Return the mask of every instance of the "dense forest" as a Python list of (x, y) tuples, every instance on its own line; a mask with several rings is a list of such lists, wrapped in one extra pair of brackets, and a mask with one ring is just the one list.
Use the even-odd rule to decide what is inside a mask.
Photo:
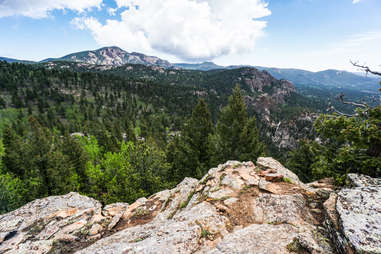
[[(144, 66), (126, 65), (115, 70), (95, 70), (72, 68), (65, 68), (61, 66), (12, 64), (0, 61), (0, 213), (7, 212), (37, 198), (75, 191), (95, 198), (106, 204), (120, 201), (131, 202), (140, 197), (150, 195), (160, 190), (174, 186), (186, 176), (201, 178), (208, 169), (228, 160), (255, 161), (259, 156), (268, 155), (283, 160), (306, 181), (328, 176), (334, 176), (340, 184), (347, 172), (358, 172), (376, 176), (380, 175), (381, 161), (380, 157), (381, 143), (381, 106), (359, 108), (353, 116), (323, 115), (316, 121), (312, 136), (305, 136), (297, 149), (288, 153), (276, 149), (270, 138), (265, 135), (271, 128), (263, 122), (256, 104), (247, 103), (249, 98), (256, 98), (262, 95), (248, 86), (237, 77), (242, 70), (214, 71), (209, 72), (183, 71), (162, 77), (155, 72), (148, 75)], [(271, 115), (277, 120), (289, 120), (301, 113), (312, 112), (321, 113), (326, 106), (324, 102), (291, 92), (282, 104), (271, 108)], [(275, 82), (264, 88), (263, 93), (270, 94), (280, 89), (280, 83)]]

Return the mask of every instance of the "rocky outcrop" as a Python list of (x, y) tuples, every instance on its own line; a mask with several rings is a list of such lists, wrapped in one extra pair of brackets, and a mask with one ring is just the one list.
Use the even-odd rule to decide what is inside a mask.
[(314, 113), (309, 113), (305, 112), (300, 115), (295, 117), (292, 120), (271, 122), (271, 117), (268, 118), (269, 126), (271, 126), (270, 130), (265, 134), (270, 137), (273, 143), (276, 144), (279, 149), (284, 149), (287, 151), (297, 148), (298, 142), (299, 141), (307, 137), (311, 139), (315, 139), (316, 138), (313, 126), (313, 124), (319, 115)]
[[(160, 192), (149, 197), (139, 199), (132, 204), (118, 203), (102, 207), (96, 200), (73, 193), (62, 196), (50, 197), (34, 201), (17, 210), (0, 217), (0, 253), (134, 253), (296, 253), (335, 253), (335, 248), (328, 239), (329, 232), (323, 227), (323, 223), (334, 221), (338, 222), (329, 229), (345, 227), (347, 234), (341, 238), (355, 246), (356, 240), (364, 238), (370, 244), (371, 240), (364, 236), (363, 228), (351, 228), (351, 222), (358, 217), (344, 217), (353, 212), (345, 207), (348, 201), (355, 198), (355, 191), (349, 196), (344, 189), (335, 196), (332, 182), (327, 179), (306, 185), (299, 181), (298, 177), (272, 158), (259, 158), (257, 163), (230, 161), (210, 170), (201, 180), (187, 178), (173, 189)], [(374, 221), (364, 220), (361, 225), (369, 224), (377, 228), (377, 203), (368, 201), (369, 206), (376, 207), (368, 216), (373, 215)], [(359, 187), (364, 182), (362, 178), (353, 182), (360, 188), (370, 188), (374, 191), (363, 195), (378, 195), (373, 186)], [(377, 246), (377, 236), (373, 229), (366, 229)], [(373, 246), (369, 245), (366, 253), (377, 253)], [(357, 207), (354, 200), (350, 207)], [(326, 219), (325, 214), (331, 219)]]
[(348, 177), (349, 186), (340, 190), (338, 193), (332, 193), (329, 199), (324, 204), (327, 217), (326, 225), (329, 230), (336, 248), (339, 253), (381, 253), (381, 179), (376, 179), (366, 176), (353, 174), (349, 174)]
[(103, 209), (101, 203), (93, 199), (74, 193), (70, 193), (62, 196), (52, 196), (47, 198), (36, 200), (14, 211), (0, 217), (0, 253), (47, 253), (55, 249), (59, 249), (63, 252), (71, 250), (73, 248), (79, 248), (86, 246), (105, 235), (111, 233), (107, 227), (117, 214), (124, 210), (129, 205), (125, 204), (117, 204), (112, 207), (108, 206)]
[(118, 47), (105, 47), (97, 50), (80, 52), (75, 53), (65, 56), (61, 58), (53, 59), (46, 59), (41, 62), (64, 61), (68, 61), (94, 65), (117, 66), (121, 66), (127, 64), (140, 64), (150, 66), (161, 66), (167, 68), (174, 66), (167, 61), (154, 56), (149, 56), (139, 53), (134, 52), (130, 53), (123, 50)]

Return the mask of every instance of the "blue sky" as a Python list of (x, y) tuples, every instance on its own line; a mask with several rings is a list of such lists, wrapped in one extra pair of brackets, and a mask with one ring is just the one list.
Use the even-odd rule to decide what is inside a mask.
[(357, 61), (381, 70), (381, 0), (375, 0), (240, 0), (68, 0), (0, 0), (0, 56), (32, 60), (40, 60), (50, 57), (58, 57), (74, 52), (107, 46), (116, 45), (130, 52), (135, 51), (158, 56), (174, 62), (198, 62), (210, 59), (221, 65), (246, 64), (287, 68), (298, 68), (316, 71), (331, 68), (349, 70), (356, 70), (350, 65), (349, 60)]

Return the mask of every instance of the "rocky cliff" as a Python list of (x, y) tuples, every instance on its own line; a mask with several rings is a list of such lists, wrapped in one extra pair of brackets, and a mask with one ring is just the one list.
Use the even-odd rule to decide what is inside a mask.
[(380, 180), (356, 175), (349, 175), (351, 186), (335, 191), (329, 179), (307, 184), (300, 182), (297, 176), (272, 158), (259, 158), (256, 163), (231, 161), (212, 169), (199, 181), (188, 177), (173, 190), (165, 190), (147, 198), (141, 198), (132, 204), (118, 203), (103, 207), (98, 201), (75, 193), (36, 200), (14, 211), (0, 217), (0, 253), (216, 253), (361, 253), (381, 253), (381, 201)]
[(140, 64), (150, 66), (161, 66), (167, 68), (174, 66), (167, 61), (154, 56), (149, 56), (139, 53), (134, 52), (130, 53), (123, 50), (118, 47), (105, 47), (92, 51), (87, 51), (79, 52), (68, 55), (61, 58), (53, 59), (47, 59), (40, 62), (65, 61), (69, 61), (83, 63), (93, 65), (119, 66), (127, 64)]

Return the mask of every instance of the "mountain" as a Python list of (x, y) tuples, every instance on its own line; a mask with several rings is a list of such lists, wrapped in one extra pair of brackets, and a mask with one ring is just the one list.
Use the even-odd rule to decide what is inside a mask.
[(267, 71), (276, 78), (281, 79), (286, 79), (292, 82), (297, 86), (307, 86), (319, 88), (342, 88), (356, 90), (360, 91), (365, 92), (377, 93), (379, 86), (377, 79), (370, 77), (360, 76), (350, 72), (345, 71), (333, 70), (328, 70), (316, 72), (312, 72), (298, 69), (287, 69), (275, 68), (261, 67), (257, 66), (258, 69)]
[(4, 57), (0, 57), (0, 61), (5, 61), (9, 63), (16, 63), (17, 61), (17, 63), (32, 64), (36, 62), (25, 60), (21, 60), (10, 58)]
[(267, 67), (241, 65), (223, 66), (217, 65), (211, 61), (198, 64), (184, 64), (186, 63), (175, 64), (176, 67), (191, 70), (198, 70), (205, 71), (217, 69), (237, 69), (247, 67), (254, 67), (260, 70), (265, 70), (278, 79), (285, 79), (293, 83), (297, 87), (308, 87), (324, 89), (349, 89), (369, 93), (378, 93), (378, 89), (379, 87), (378, 82), (380, 78), (376, 76), (369, 76), (359, 75), (359, 73), (353, 73), (345, 71), (335, 70), (329, 70), (314, 72), (298, 69), (287, 69)]
[[(89, 65), (102, 65), (103, 70), (121, 66), (128, 64), (139, 64), (149, 66), (157, 66), (169, 69), (177, 69), (207, 71), (221, 69), (236, 69), (253, 66), (242, 65), (234, 66), (224, 66), (218, 65), (212, 62), (194, 63), (172, 63), (154, 56), (149, 56), (135, 52), (129, 53), (118, 47), (113, 47), (106, 47), (91, 51), (85, 51), (70, 54), (60, 58), (49, 58), (41, 61), (41, 63), (62, 61), (83, 63)], [(357, 73), (335, 70), (327, 70), (318, 72), (314, 72), (298, 69), (288, 69), (254, 66), (260, 70), (265, 70), (278, 79), (284, 79), (293, 83), (297, 88), (301, 87), (303, 88), (308, 87), (322, 89), (348, 89), (368, 93), (378, 93), (379, 86), (377, 78), (372, 76), (362, 76)], [(0, 58), (8, 62), (15, 62), (32, 63), (34, 62), (5, 58)], [(86, 68), (89, 66), (83, 66)]]
[(202, 63), (195, 64), (189, 63), (178, 63), (174, 64), (176, 67), (184, 69), (192, 70), (196, 70), (207, 71), (217, 69), (225, 69), (225, 67), (224, 66), (216, 65), (215, 63), (211, 62), (204, 62)]
[(78, 62), (96, 65), (104, 65), (121, 66), (127, 64), (134, 64), (151, 65), (162, 66), (167, 68), (172, 67), (172, 64), (167, 61), (154, 56), (148, 56), (140, 53), (132, 52), (134, 53), (129, 53), (123, 50), (118, 47), (105, 47), (100, 49), (92, 51), (86, 51), (74, 53), (65, 56), (60, 58), (49, 58), (42, 61), (42, 63), (46, 62), (59, 61), (67, 61)]
[(358, 253), (379, 253), (381, 246), (379, 239), (380, 204), (376, 202), (381, 198), (380, 180), (364, 176), (352, 174), (348, 175), (348, 182), (352, 185), (336, 190), (328, 178), (308, 184), (302, 183), (295, 174), (273, 159), (261, 157), (256, 163), (231, 161), (212, 169), (200, 180), (187, 177), (173, 189), (167, 189), (147, 197), (141, 197), (131, 204), (125, 203), (115, 203), (104, 206), (97, 200), (72, 192), (65, 195), (48, 197), (36, 200), (12, 212), (0, 216), (0, 253), (34, 253), (38, 254), (51, 253), (76, 253), (80, 254), (95, 253), (101, 254), (112, 253), (214, 253), (223, 254), (246, 253)]

